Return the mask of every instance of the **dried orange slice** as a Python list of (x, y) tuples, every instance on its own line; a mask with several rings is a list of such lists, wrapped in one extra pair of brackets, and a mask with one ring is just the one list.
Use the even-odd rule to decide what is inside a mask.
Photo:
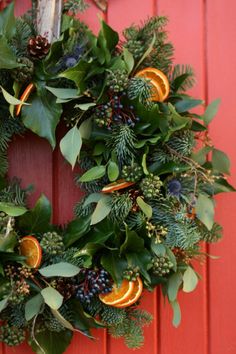
[(150, 99), (150, 100), (154, 101), (158, 101), (160, 102), (164, 101), (167, 97), (169, 93), (170, 89), (168, 79), (166, 75), (161, 71), (159, 69), (148, 67), (138, 72), (135, 76), (138, 77), (149, 79), (152, 86), (152, 95)]
[(134, 283), (133, 281), (129, 281), (125, 279), (124, 279), (119, 287), (116, 287), (118, 286), (114, 284), (111, 292), (110, 292), (106, 294), (100, 294), (99, 297), (101, 301), (107, 305), (114, 306), (129, 299), (129, 298), (133, 291), (134, 287)]
[(35, 237), (31, 236), (24, 236), (20, 241), (20, 254), (26, 257), (25, 263), (32, 268), (37, 268), (40, 266), (42, 258), (42, 249), (38, 241)]
[(105, 193), (112, 193), (114, 191), (121, 190), (119, 189), (124, 189), (135, 184), (135, 182), (127, 181), (123, 179), (121, 179), (117, 181), (109, 184), (104, 187), (103, 186), (102, 192)]
[(133, 290), (128, 299), (121, 302), (113, 306), (120, 308), (124, 308), (129, 306), (135, 303), (140, 297), (142, 293), (143, 289), (143, 283), (140, 277), (139, 276), (135, 282), (134, 281), (134, 286)]
[[(29, 97), (29, 96), (35, 88), (35, 85), (32, 83), (30, 83), (26, 88), (20, 98), (21, 101), (26, 102)], [(21, 112), (22, 104), (20, 104), (16, 106), (16, 108), (15, 112), (16, 116), (19, 116), (20, 112)]]

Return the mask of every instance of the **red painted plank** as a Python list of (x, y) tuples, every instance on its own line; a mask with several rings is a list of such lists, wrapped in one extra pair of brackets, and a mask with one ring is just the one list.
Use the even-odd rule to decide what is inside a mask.
[[(236, 112), (234, 92), (235, 90), (236, 64), (236, 52), (234, 44), (236, 31), (235, 14), (236, 6), (235, 1), (231, 0), (227, 1), (227, 6), (223, 0), (208, 0), (207, 5), (207, 32), (208, 54), (208, 77), (209, 101), (221, 96), (222, 101), (218, 117), (212, 122), (211, 133), (214, 142), (218, 148), (223, 150), (230, 156), (232, 167), (230, 182), (236, 185), (236, 161), (235, 120)], [(234, 274), (236, 254), (236, 250), (233, 239), (235, 232), (235, 216), (236, 198), (235, 194), (229, 194), (217, 198), (217, 218), (224, 228), (224, 239), (217, 245), (210, 247), (210, 254), (219, 255), (220, 259), (216, 261), (210, 261), (210, 299), (209, 303), (210, 317), (210, 354), (221, 354), (223, 353), (232, 354), (236, 353), (235, 320), (236, 311), (234, 306), (236, 293), (236, 288), (234, 280)]]
[[(192, 95), (204, 99), (205, 91), (204, 72), (205, 74), (204, 35), (204, 8), (202, 0), (191, 1), (185, 0), (180, 0), (176, 2), (169, 0), (159, 0), (157, 3), (158, 14), (169, 16), (170, 22), (168, 28), (170, 37), (175, 47), (175, 63), (186, 64), (191, 64), (194, 68), (198, 82), (196, 87), (191, 92)], [(185, 354), (194, 353), (209, 354), (207, 350), (207, 296), (206, 292), (207, 286), (205, 274), (206, 274), (206, 267), (199, 267), (198, 269), (203, 278), (194, 294), (180, 294), (179, 299), (182, 311), (182, 321), (180, 326), (177, 330), (171, 325), (172, 311), (167, 303), (165, 306), (162, 298), (160, 325), (160, 354), (177, 354), (181, 353)]]

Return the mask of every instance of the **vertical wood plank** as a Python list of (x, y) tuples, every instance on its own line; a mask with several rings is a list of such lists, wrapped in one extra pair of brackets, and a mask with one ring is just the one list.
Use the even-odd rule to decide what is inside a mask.
[[(222, 0), (208, 0), (206, 4), (207, 28), (208, 80), (208, 89), (209, 101), (219, 97), (221, 98), (221, 104), (219, 113), (216, 119), (212, 122), (211, 129), (211, 135), (213, 138), (213, 143), (220, 149), (224, 150), (230, 156), (232, 167), (231, 176), (228, 181), (236, 185), (236, 157), (235, 122), (236, 110), (234, 93), (235, 89), (236, 65), (236, 51), (234, 46), (236, 31), (235, 13), (236, 7), (235, 1), (230, 0), (226, 3)], [(223, 225), (224, 231), (224, 239), (216, 245), (210, 246), (210, 254), (221, 256), (217, 261), (210, 260), (209, 306), (210, 316), (210, 354), (221, 354), (223, 353), (232, 354), (236, 353), (235, 320), (236, 313), (235, 306), (236, 289), (234, 281), (234, 274), (236, 254), (236, 249), (234, 246), (236, 194), (231, 193), (217, 197), (217, 219)]]
[[(191, 1), (185, 0), (179, 0), (176, 2), (169, 0), (157, 0), (158, 15), (167, 15), (170, 20), (168, 27), (170, 38), (174, 45), (175, 49), (175, 63), (186, 64), (192, 65), (195, 71), (197, 80), (197, 86), (189, 92), (194, 96), (205, 99), (205, 75), (204, 32), (204, 5), (202, 0)], [(182, 312), (182, 321), (180, 326), (177, 330), (171, 325), (172, 311), (167, 303), (165, 306), (162, 298), (161, 302), (161, 314), (160, 323), (161, 321), (160, 336), (161, 340), (159, 349), (161, 354), (176, 354), (181, 353), (185, 354), (194, 353), (208, 354), (207, 343), (207, 291), (206, 266), (200, 266), (197, 269), (203, 278), (195, 292), (190, 294), (180, 294), (179, 299)]]

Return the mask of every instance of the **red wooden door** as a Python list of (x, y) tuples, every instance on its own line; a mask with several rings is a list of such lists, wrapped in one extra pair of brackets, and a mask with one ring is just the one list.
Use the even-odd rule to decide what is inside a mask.
[[(236, 5), (234, 0), (164, 0), (110, 0), (106, 19), (118, 32), (131, 23), (141, 21), (152, 15), (159, 14), (168, 15), (170, 19), (169, 32), (176, 49), (175, 61), (181, 63), (190, 63), (195, 69), (198, 83), (192, 94), (208, 102), (218, 97), (222, 98), (220, 113), (211, 128), (211, 134), (218, 147), (228, 153), (232, 162), (232, 183), (236, 184), (236, 150), (235, 127), (236, 107), (234, 103), (236, 68), (236, 51), (234, 47), (236, 32), (235, 12)], [(217, 245), (210, 248), (207, 252), (220, 256), (220, 260), (210, 260), (199, 269), (203, 279), (196, 292), (192, 294), (179, 296), (182, 309), (182, 324), (177, 330), (171, 326), (171, 312), (169, 307), (164, 305), (158, 291), (145, 295), (142, 305), (154, 314), (154, 320), (151, 326), (145, 330), (146, 335), (145, 346), (138, 353), (149, 354), (236, 354), (236, 342), (234, 318), (236, 314), (235, 307), (236, 286), (233, 279), (235, 266), (236, 252), (233, 242), (235, 227), (234, 216), (236, 205), (236, 195), (230, 194), (217, 199), (218, 208), (217, 217), (224, 227), (224, 239)], [(69, 167), (64, 162), (58, 150), (52, 152), (48, 142), (28, 133), (24, 138), (17, 138), (12, 145), (10, 151), (10, 176), (16, 175), (22, 178), (24, 185), (34, 182), (36, 189), (34, 200), (43, 191), (52, 202), (54, 207), (54, 222), (63, 223), (72, 218), (72, 206), (80, 196), (80, 192), (73, 186), (72, 175)], [(104, 330), (95, 333), (97, 340), (91, 341), (77, 334), (66, 354), (114, 354), (131, 352), (121, 342), (110, 338)], [(98, 30), (97, 8), (93, 4), (83, 17), (94, 30)], [(24, 345), (16, 349), (2, 347), (2, 354), (27, 354), (32, 352)], [(16, 0), (17, 14), (23, 13), (30, 5), (30, 0)]]

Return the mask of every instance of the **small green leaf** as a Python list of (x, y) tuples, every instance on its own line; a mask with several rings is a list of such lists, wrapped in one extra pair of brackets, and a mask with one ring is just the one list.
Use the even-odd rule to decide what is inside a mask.
[(136, 200), (137, 203), (140, 208), (147, 217), (148, 218), (150, 219), (152, 216), (152, 207), (143, 200), (144, 199), (140, 197), (139, 196)]
[(203, 104), (203, 102), (202, 100), (189, 98), (190, 99), (183, 99), (179, 101), (175, 104), (175, 107), (178, 113), (181, 113), (186, 112), (195, 107), (199, 105)]
[(88, 140), (90, 138), (92, 130), (92, 118), (90, 118), (83, 121), (79, 127), (79, 131), (82, 139)]
[(90, 223), (91, 219), (90, 215), (88, 216), (86, 216), (78, 218), (70, 222), (67, 226), (67, 228), (64, 235), (63, 241), (65, 245), (65, 247), (69, 247), (70, 246), (81, 238), (89, 231), (90, 227)]
[(41, 309), (42, 305), (44, 302), (44, 300), (41, 294), (38, 294), (36, 295), (26, 302), (25, 307), (25, 317), (26, 321), (29, 321), (39, 313)]
[(16, 31), (16, 27), (15, 24), (16, 20), (14, 14), (14, 2), (12, 2), (0, 12), (0, 35), (4, 35), (8, 40), (14, 35)]
[(221, 100), (220, 99), (216, 99), (208, 105), (204, 114), (203, 115), (203, 119), (206, 125), (208, 125), (212, 120), (217, 113), (218, 111)]
[(106, 166), (102, 165), (101, 166), (97, 166), (93, 167), (87, 171), (80, 177), (79, 181), (82, 182), (89, 182), (98, 179), (102, 178), (106, 173)]
[(25, 207), (21, 206), (17, 206), (12, 203), (2, 202), (0, 202), (0, 211), (4, 212), (8, 215), (14, 217), (20, 216), (26, 213), (27, 211), (27, 209)]
[(200, 194), (197, 200), (196, 207), (196, 213), (199, 220), (206, 226), (208, 230), (211, 230), (214, 223), (214, 204), (212, 200), (203, 194)]
[(62, 154), (65, 158), (71, 165), (73, 170), (74, 167), (81, 150), (82, 142), (81, 136), (79, 130), (76, 125), (74, 127), (70, 129), (60, 142), (60, 149)]
[(90, 103), (86, 103), (80, 104), (75, 105), (75, 108), (79, 108), (81, 110), (86, 111), (90, 108), (96, 106), (96, 103), (88, 102)]
[(221, 173), (231, 174), (230, 173), (230, 161), (228, 157), (223, 151), (215, 149), (213, 149), (212, 156), (212, 161), (213, 169)]
[(5, 99), (9, 104), (14, 105), (20, 105), (18, 104), (26, 105), (30, 105), (30, 104), (20, 100), (10, 94), (1, 86), (0, 85), (2, 92), (2, 93)]
[(57, 88), (53, 87), (45, 86), (48, 91), (49, 91), (55, 96), (60, 99), (65, 100), (76, 99), (80, 97), (79, 95), (78, 97), (78, 91), (77, 89), (63, 88)]
[(107, 168), (108, 177), (111, 182), (116, 181), (119, 176), (119, 169), (118, 165), (114, 162), (110, 160), (108, 164), (108, 170)]
[(142, 165), (144, 174), (147, 175), (149, 174), (149, 172), (147, 168), (147, 153), (145, 153), (144, 155), (143, 153), (142, 161)]
[(55, 310), (59, 309), (61, 306), (63, 302), (63, 297), (57, 290), (50, 286), (49, 286), (41, 290), (41, 294), (43, 297), (46, 304), (51, 308)]
[(174, 302), (170, 302), (171, 306), (172, 306), (173, 314), (173, 318), (172, 323), (174, 327), (178, 327), (181, 321), (181, 312), (179, 304), (177, 301), (172, 301)]
[(168, 297), (170, 302), (172, 302), (176, 300), (177, 296), (180, 286), (181, 285), (183, 280), (182, 275), (180, 272), (177, 272), (175, 273), (169, 277), (168, 282), (168, 287), (167, 291)]
[(98, 223), (104, 219), (105, 219), (108, 214), (110, 213), (111, 209), (110, 196), (103, 196), (98, 202), (96, 207), (92, 215), (91, 221), (91, 225), (97, 224)]
[(51, 311), (54, 316), (62, 325), (63, 326), (71, 331), (74, 331), (75, 330), (71, 323), (64, 318), (60, 313), (60, 312), (56, 310), (51, 308)]
[(194, 291), (196, 287), (198, 282), (198, 278), (195, 272), (192, 267), (188, 266), (188, 267), (184, 273), (183, 276), (183, 291), (187, 293)]
[(0, 314), (1, 312), (2, 311), (6, 308), (8, 301), (8, 297), (6, 297), (6, 298), (0, 301)]
[(204, 147), (196, 152), (192, 154), (192, 159), (198, 163), (198, 164), (203, 165), (207, 160), (207, 156), (212, 149), (212, 148), (207, 146), (205, 147)]
[(80, 272), (80, 268), (72, 264), (65, 262), (62, 262), (47, 266), (38, 270), (40, 274), (46, 277), (59, 277), (57, 276), (64, 277), (72, 277), (76, 275)]
[(132, 71), (133, 70), (134, 66), (135, 63), (134, 58), (131, 52), (129, 52), (127, 48), (124, 48), (123, 51), (124, 59), (126, 66), (128, 74), (130, 74)]

